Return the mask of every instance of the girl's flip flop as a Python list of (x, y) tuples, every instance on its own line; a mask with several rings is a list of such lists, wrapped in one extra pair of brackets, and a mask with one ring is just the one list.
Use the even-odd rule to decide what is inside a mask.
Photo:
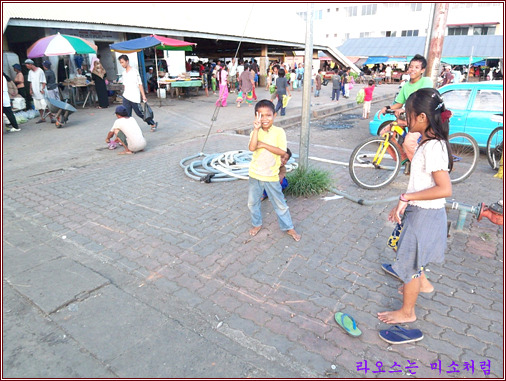
[(339, 326), (341, 326), (345, 331), (345, 332), (351, 336), (355, 337), (359, 337), (362, 333), (360, 329), (358, 329), (356, 322), (351, 316), (345, 313), (339, 312), (338, 311), (335, 315), (335, 319)]
[(409, 330), (397, 325), (391, 329), (387, 330), (381, 330), (379, 333), (380, 338), (388, 343), (393, 344), (402, 344), (414, 342), (418, 341), (423, 339), (423, 333), (418, 329), (413, 329)]

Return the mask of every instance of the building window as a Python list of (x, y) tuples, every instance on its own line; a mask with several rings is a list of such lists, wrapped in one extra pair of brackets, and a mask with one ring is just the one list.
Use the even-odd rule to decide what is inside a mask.
[(495, 26), (491, 27), (476, 27), (476, 25), (473, 29), (473, 35), (494, 35), (496, 27)]
[(350, 17), (357, 16), (357, 6), (352, 6), (354, 7), (349, 7), (345, 8), (347, 13), (347, 16)]
[(329, 9), (327, 9), (327, 13), (330, 13), (331, 10)]
[(401, 32), (401, 36), (403, 37), (418, 36), (418, 30), (404, 30)]
[(396, 37), (396, 31), (386, 31), (385, 33), (385, 37)]
[(411, 3), (411, 11), (416, 12), (421, 11), (422, 9), (422, 4), (420, 3)]
[(467, 27), (449, 27), (448, 30), (448, 35), (468, 35), (468, 32), (469, 28)]
[(372, 32), (361, 32), (360, 34), (360, 38), (365, 38), (370, 37), (371, 33)]
[(340, 11), (339, 10), (339, 8), (336, 8), (336, 12)]
[(329, 34), (326, 34), (326, 38), (329, 38)]
[(377, 4), (370, 4), (368, 5), (363, 5), (362, 8), (362, 16), (368, 15), (372, 15), (376, 14), (377, 8)]
[(335, 32), (334, 37), (337, 38), (337, 33), (336, 34)]
[(346, 40), (350, 39), (350, 33), (345, 33), (345, 37), (344, 35), (345, 39)]

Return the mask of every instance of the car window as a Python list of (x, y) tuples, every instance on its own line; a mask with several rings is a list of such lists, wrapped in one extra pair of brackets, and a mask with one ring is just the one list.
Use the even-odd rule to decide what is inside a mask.
[(503, 92), (499, 90), (478, 90), (472, 109), (478, 111), (498, 111), (503, 109)]
[(463, 89), (461, 90), (451, 90), (444, 93), (442, 95), (443, 100), (446, 108), (452, 110), (452, 109), (457, 110), (465, 110), (472, 90)]

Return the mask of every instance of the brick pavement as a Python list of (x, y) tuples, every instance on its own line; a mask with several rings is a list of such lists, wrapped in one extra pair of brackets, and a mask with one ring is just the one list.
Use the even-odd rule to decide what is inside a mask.
[[(440, 377), (430, 364), (441, 360), (441, 377), (474, 377), (463, 369), (463, 363), (475, 361), (475, 378), (484, 376), (479, 363), (490, 359), (492, 367), (490, 377), (503, 377), (503, 229), (485, 220), (479, 222), (468, 216), (462, 233), (452, 229), (445, 264), (430, 267), (428, 274), (436, 289), (433, 294), (420, 296), (417, 307), (418, 320), (408, 326), (423, 330), (425, 339), (412, 345), (390, 346), (378, 338), (377, 331), (387, 327), (375, 318), (376, 312), (400, 306), (397, 281), (382, 272), (378, 265), (393, 258), (393, 252), (384, 246), (392, 228), (385, 218), (390, 205), (361, 206), (345, 199), (325, 201), (320, 197), (288, 199), (295, 225), (303, 239), (297, 243), (281, 232), (270, 205), (264, 204), (264, 227), (255, 238), (248, 237), (247, 183), (243, 181), (204, 184), (185, 177), (178, 161), (201, 150), (204, 137), (163, 143), (162, 139), (144, 153), (124, 158), (97, 148), (92, 161), (72, 160), (75, 150), (82, 149), (75, 137), (68, 141), (63, 157), (71, 159), (55, 167), (49, 152), (39, 166), (35, 162), (22, 169), (23, 153), (4, 138), (4, 172), (9, 180), (4, 182), (3, 207), (4, 280), (4, 377), (337, 377), (405, 377), (408, 361), (417, 362), (416, 377)], [(364, 122), (358, 122), (349, 130), (324, 130), (317, 126), (313, 127), (310, 155), (346, 161), (356, 141), (368, 135)], [(502, 197), (502, 182), (491, 178), (493, 174), (482, 154), (478, 169), (466, 183), (455, 185), (453, 198), (467, 204), (490, 203)], [(317, 166), (331, 170), (338, 189), (369, 199), (381, 199), (397, 194), (406, 185), (404, 176), (382, 192), (360, 190), (352, 183), (346, 167), (317, 162)], [(227, 132), (210, 136), (205, 152), (219, 152), (246, 148), (248, 137)], [(346, 335), (332, 318), (336, 311), (346, 311), (355, 317), (363, 334), (358, 340)], [(286, 129), (290, 146), (298, 147), (297, 127)], [(368, 360), (369, 373), (357, 372), (357, 362)], [(383, 363), (386, 374), (372, 373), (378, 360)], [(396, 361), (403, 369), (403, 373), (388, 373)], [(452, 360), (459, 365), (460, 373), (448, 373)], [(56, 131), (70, 137), (71, 127)], [(455, 222), (458, 213), (450, 210), (449, 219)]]

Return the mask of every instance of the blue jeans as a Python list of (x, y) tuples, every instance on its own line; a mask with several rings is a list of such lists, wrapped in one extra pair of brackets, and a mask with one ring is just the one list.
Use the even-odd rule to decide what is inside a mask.
[(276, 114), (281, 108), (281, 114), (279, 115), (284, 116), (285, 114), (285, 108), (281, 107), (283, 106), (283, 100), (282, 102), (283, 94), (278, 94), (278, 102), (275, 109)]
[[(127, 109), (128, 115), (130, 118), (132, 115), (132, 108), (138, 117), (139, 116), (142, 120), (144, 117), (143, 111), (140, 108), (139, 104), (130, 101), (124, 97), (123, 96), (123, 100), (122, 105)], [(148, 126), (149, 125), (155, 125), (155, 123), (152, 118), (147, 121)]]
[(289, 208), (286, 203), (282, 191), (280, 181), (266, 182), (250, 178), (249, 179), (248, 208), (251, 214), (252, 226), (257, 227), (262, 226), (261, 199), (264, 188), (269, 198), (278, 217), (279, 224), (282, 231), (286, 231), (294, 228), (289, 210)]
[(333, 87), (332, 92), (332, 98), (331, 98), (333, 101), (335, 97), (337, 101), (338, 99), (339, 101), (340, 91), (342, 89), (338, 88), (340, 89), (334, 89)]
[(320, 93), (320, 90), (316, 89), (315, 92), (315, 97), (319, 97)]

